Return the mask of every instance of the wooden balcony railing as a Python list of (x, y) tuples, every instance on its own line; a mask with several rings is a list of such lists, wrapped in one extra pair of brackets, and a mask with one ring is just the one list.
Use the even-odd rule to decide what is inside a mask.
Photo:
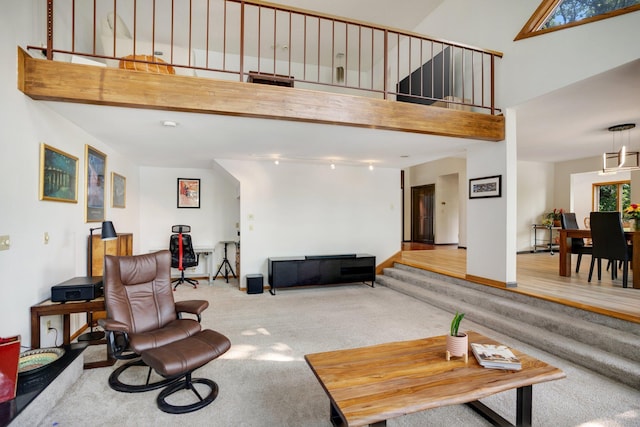
[(157, 62), (164, 62), (168, 67), (155, 67), (164, 72), (220, 79), (259, 82), (424, 104), (496, 114), (494, 82), (496, 59), (502, 57), (501, 53), (430, 38), (416, 34), (303, 10), (287, 8), (274, 4), (249, 0), (47, 0), (47, 39), (46, 54), (48, 59), (88, 62), (103, 66), (120, 67), (136, 62), (142, 65), (157, 66)]

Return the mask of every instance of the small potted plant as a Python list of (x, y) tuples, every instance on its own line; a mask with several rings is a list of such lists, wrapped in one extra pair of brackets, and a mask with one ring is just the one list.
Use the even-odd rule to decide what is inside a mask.
[(451, 356), (458, 357), (464, 357), (466, 363), (468, 359), (468, 338), (467, 334), (459, 332), (460, 321), (464, 318), (465, 313), (460, 313), (456, 311), (451, 323), (450, 332), (446, 337), (446, 357), (448, 361)]

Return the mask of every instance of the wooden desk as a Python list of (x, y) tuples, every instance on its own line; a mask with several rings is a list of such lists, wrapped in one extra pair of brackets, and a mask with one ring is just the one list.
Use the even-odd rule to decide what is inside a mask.
[[(31, 307), (31, 349), (40, 348), (40, 320), (42, 316), (63, 315), (63, 345), (70, 345), (70, 314), (75, 313), (83, 313), (105, 311), (104, 297), (101, 297), (96, 299), (88, 301), (71, 301), (63, 303), (53, 302), (49, 299)], [(109, 354), (107, 345), (107, 356), (105, 360), (101, 361), (85, 363), (85, 369), (99, 367), (110, 366), (115, 363), (115, 359)]]
[[(569, 277), (572, 275), (571, 260), (571, 238), (583, 238), (587, 239), (591, 238), (591, 232), (587, 229), (562, 229), (558, 231), (560, 235), (559, 250), (559, 276)], [(632, 287), (640, 290), (640, 272), (640, 257), (640, 250), (634, 250), (631, 262), (631, 268), (634, 273), (632, 275)], [(640, 231), (625, 231), (625, 236), (631, 241), (635, 248), (640, 248)]]
[[(386, 426), (386, 420), (407, 414), (443, 406), (466, 403), (484, 417), (499, 425), (510, 425), (501, 417), (477, 400), (503, 391), (517, 389), (516, 425), (531, 425), (532, 385), (566, 377), (563, 371), (525, 354), (512, 349), (522, 362), (522, 371), (488, 369), (480, 366), (471, 352), (467, 364), (461, 359), (445, 360), (446, 339), (445, 335), (436, 337), (306, 355), (306, 360), (329, 397), (331, 405), (331, 420), (334, 425), (359, 426), (370, 424), (377, 426)], [(496, 342), (475, 332), (468, 332), (470, 342), (497, 344)]]

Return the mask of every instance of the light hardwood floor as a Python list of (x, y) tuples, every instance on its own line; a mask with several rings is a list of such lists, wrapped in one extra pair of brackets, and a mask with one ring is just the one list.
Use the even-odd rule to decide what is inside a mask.
[[(562, 277), (558, 275), (559, 261), (557, 254), (551, 255), (547, 252), (517, 254), (517, 287), (507, 290), (525, 294), (571, 306), (630, 321), (640, 323), (640, 289), (623, 288), (621, 284), (621, 272), (616, 280), (611, 279), (603, 264), (602, 280), (598, 282), (595, 270), (591, 284), (587, 282), (591, 256), (583, 256), (579, 274), (574, 272), (577, 255), (573, 255), (572, 265), (573, 273), (571, 277)], [(410, 265), (453, 277), (466, 278), (466, 250), (458, 249), (454, 246), (444, 246), (429, 250), (403, 250), (398, 261)], [(629, 282), (631, 282), (632, 273), (630, 272)]]

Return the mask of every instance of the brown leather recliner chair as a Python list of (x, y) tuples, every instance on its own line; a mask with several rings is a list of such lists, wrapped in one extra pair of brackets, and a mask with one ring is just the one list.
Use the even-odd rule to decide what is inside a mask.
[[(182, 413), (195, 411), (211, 403), (217, 397), (218, 385), (209, 379), (192, 379), (191, 375), (193, 371), (226, 352), (231, 344), (227, 337), (212, 330), (201, 330), (201, 314), (208, 306), (207, 300), (174, 301), (170, 272), (171, 256), (169, 251), (165, 250), (154, 253), (134, 256), (105, 256), (103, 283), (107, 318), (98, 320), (106, 333), (110, 353), (117, 359), (131, 359), (110, 374), (109, 384), (114, 390), (126, 392), (140, 392), (166, 387), (156, 399), (160, 410), (171, 413)], [(197, 398), (196, 403), (182, 406), (170, 405), (165, 398), (182, 389), (192, 390)], [(133, 367), (143, 367), (148, 370), (145, 383), (131, 384), (121, 381), (120, 374)], [(192, 383), (206, 384), (210, 391), (206, 397), (202, 398)], [(162, 377), (151, 382), (153, 369)], [(198, 319), (181, 318), (186, 313)], [(136, 375), (127, 375), (130, 379)]]

